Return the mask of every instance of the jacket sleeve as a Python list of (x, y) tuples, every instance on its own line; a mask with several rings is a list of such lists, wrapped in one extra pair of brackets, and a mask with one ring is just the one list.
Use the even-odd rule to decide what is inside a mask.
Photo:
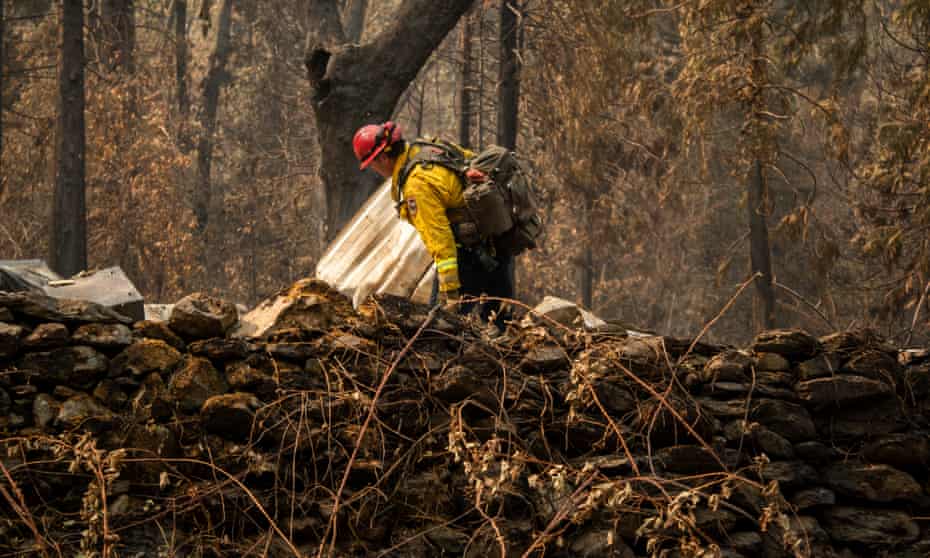
[(408, 220), (417, 230), (435, 263), (439, 280), (439, 288), (441, 292), (456, 290), (460, 288), (456, 245), (438, 184), (433, 184), (425, 177), (417, 174), (411, 175), (405, 186), (404, 197), (405, 208)]

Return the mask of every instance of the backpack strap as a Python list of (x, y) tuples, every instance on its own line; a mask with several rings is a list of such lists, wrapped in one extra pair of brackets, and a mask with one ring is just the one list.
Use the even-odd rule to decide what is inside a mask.
[(419, 148), (416, 153), (408, 158), (398, 177), (398, 201), (395, 205), (398, 212), (404, 202), (403, 191), (407, 180), (414, 169), (419, 166), (429, 167), (434, 164), (442, 166), (454, 172), (459, 176), (463, 178), (467, 163), (462, 150), (453, 144), (440, 140), (418, 140), (410, 143), (408, 152), (415, 147)]

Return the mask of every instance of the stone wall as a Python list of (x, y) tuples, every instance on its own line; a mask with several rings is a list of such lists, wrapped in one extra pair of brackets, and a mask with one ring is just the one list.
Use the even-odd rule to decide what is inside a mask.
[(313, 556), (332, 551), (334, 556), (754, 556), (927, 557), (930, 551), (927, 418), (930, 414), (930, 353), (900, 350), (867, 331), (843, 332), (818, 339), (799, 331), (765, 331), (746, 349), (616, 331), (579, 331), (560, 316), (529, 316), (495, 339), (467, 320), (386, 296), (353, 311), (350, 302), (320, 282), (304, 281), (279, 294), (260, 337), (237, 337), (235, 307), (195, 294), (177, 303), (169, 322), (133, 322), (93, 305), (0, 293), (0, 430), (4, 451), (0, 460), (0, 553), (63, 556)]

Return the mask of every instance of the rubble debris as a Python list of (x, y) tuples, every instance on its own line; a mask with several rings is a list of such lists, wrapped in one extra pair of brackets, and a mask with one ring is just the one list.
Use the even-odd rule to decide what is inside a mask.
[(305, 280), (285, 290), (235, 323), (233, 305), (198, 295), (176, 304), (170, 320), (127, 322), (97, 307), (60, 308), (36, 292), (0, 296), (0, 488), (0, 554), (61, 555), (102, 552), (104, 540), (118, 556), (319, 556), (492, 556), (644, 556), (807, 557), (926, 556), (930, 546), (930, 445), (930, 354), (914, 349), (898, 352), (872, 332), (843, 332), (819, 339), (797, 330), (764, 331), (749, 348), (726, 347), (629, 331), (588, 330), (578, 308), (548, 314), (557, 328), (536, 315), (489, 339), (480, 324), (390, 295), (377, 296), (358, 306), (320, 280)]

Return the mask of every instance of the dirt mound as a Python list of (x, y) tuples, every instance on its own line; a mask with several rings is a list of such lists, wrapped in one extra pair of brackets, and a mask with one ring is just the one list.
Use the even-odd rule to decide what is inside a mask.
[(348, 300), (317, 280), (296, 284), (235, 324), (228, 304), (198, 294), (177, 305), (170, 321), (127, 323), (90, 307), (64, 309), (0, 296), (0, 430), (3, 436), (0, 535), (1, 553), (42, 556), (618, 556), (869, 556), (927, 556), (930, 552), (927, 418), (930, 414), (930, 362), (925, 351), (899, 351), (868, 332), (848, 332), (817, 339), (797, 330), (764, 332), (745, 350), (602, 328), (585, 332), (539, 316), (492, 338), (468, 320), (391, 297), (375, 298), (355, 312)]

